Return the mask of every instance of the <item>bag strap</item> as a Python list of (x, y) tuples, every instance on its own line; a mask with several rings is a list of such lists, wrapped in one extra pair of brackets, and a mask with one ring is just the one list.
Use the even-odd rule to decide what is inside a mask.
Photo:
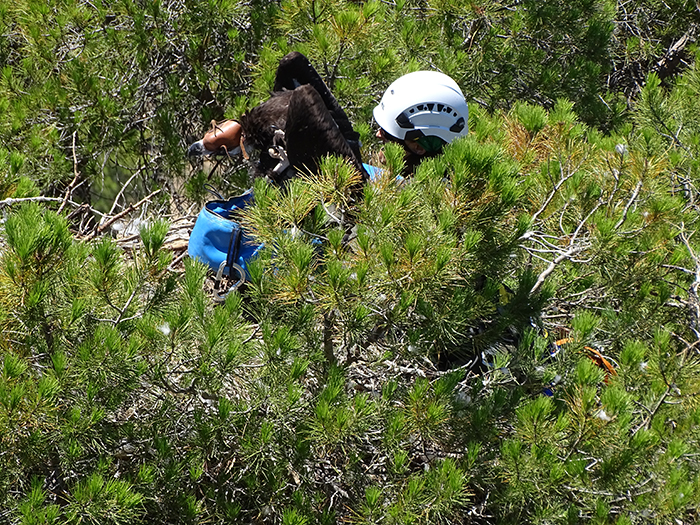
[(206, 183), (202, 185), (206, 191), (218, 199), (222, 201), (225, 200), (223, 196), (216, 190), (214, 186), (208, 183)]
[[(223, 303), (229, 293), (237, 289), (246, 282), (246, 274), (244, 269), (236, 262), (240, 251), (240, 246), (242, 238), (242, 231), (240, 227), (233, 230), (230, 239), (226, 259), (222, 261), (218, 269), (215, 279), (214, 301), (218, 303)], [(227, 291), (220, 293), (216, 290), (218, 287), (223, 275), (225, 268), (229, 268), (229, 277), (234, 278), (234, 273), (238, 273), (238, 281), (233, 284)]]
[(231, 268), (233, 264), (237, 261), (240, 250), (240, 247), (242, 235), (242, 231), (240, 227), (238, 227), (233, 229), (231, 235), (227, 252), (226, 265), (227, 268)]

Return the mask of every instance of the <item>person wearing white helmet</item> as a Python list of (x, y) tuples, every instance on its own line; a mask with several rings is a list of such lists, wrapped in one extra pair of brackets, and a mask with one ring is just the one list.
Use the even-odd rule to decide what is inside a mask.
[(373, 110), (374, 119), (380, 127), (376, 136), (385, 142), (392, 141), (403, 144), (407, 154), (407, 168), (411, 171), (423, 157), (436, 155), (442, 151), (443, 146), (468, 133), (468, 106), (462, 91), (454, 80), (445, 74), (435, 71), (417, 71), (400, 77), (389, 86), (383, 95), (380, 102)]

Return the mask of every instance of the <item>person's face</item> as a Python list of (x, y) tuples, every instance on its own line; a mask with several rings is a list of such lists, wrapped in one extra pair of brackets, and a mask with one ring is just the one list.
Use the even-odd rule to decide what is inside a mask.
[(397, 142), (398, 140), (393, 137), (386, 132), (383, 128), (379, 127), (377, 133), (376, 132), (376, 137), (382, 141), (382, 143), (393, 142)]
[(416, 142), (412, 140), (406, 141), (402, 141), (398, 139), (387, 133), (384, 129), (380, 127), (376, 133), (376, 137), (380, 139), (383, 143), (392, 142), (397, 142), (403, 145), (406, 150), (414, 154), (421, 156), (425, 155), (426, 151), (421, 145)]

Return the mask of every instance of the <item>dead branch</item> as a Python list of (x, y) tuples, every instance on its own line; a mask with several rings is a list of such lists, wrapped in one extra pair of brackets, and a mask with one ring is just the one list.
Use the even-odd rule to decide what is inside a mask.
[(117, 205), (119, 200), (123, 194), (126, 188), (132, 181), (136, 177), (140, 174), (143, 168), (139, 168), (126, 182), (122, 187), (116, 196), (114, 200), (111, 208), (108, 215), (111, 215), (114, 211)]
[(74, 130), (72, 137), (72, 151), (73, 155), (74, 175), (73, 179), (67, 188), (64, 198), (57, 212), (60, 214), (64, 208), (76, 184), (79, 179), (80, 174), (77, 168), (77, 158), (75, 146), (76, 132)]
[(695, 268), (694, 272), (690, 272), (695, 278), (688, 290), (688, 299), (690, 320), (689, 321), (690, 328), (698, 340), (700, 340), (700, 299), (699, 295), (700, 285), (700, 260), (691, 246), (689, 237), (683, 231), (679, 237), (685, 245), (691, 258), (695, 264)]
[(626, 205), (623, 211), (622, 217), (620, 219), (616, 224), (614, 228), (616, 230), (620, 228), (627, 218), (627, 214), (629, 209), (636, 199), (640, 190), (642, 186), (642, 181), (639, 181), (634, 190), (632, 195)]
[[(82, 208), (86, 206), (85, 204), (81, 204), (68, 199), (53, 197), (37, 196), (39, 197), (8, 198), (0, 201), (0, 208), (7, 206), (11, 206), (25, 202), (59, 202), (63, 203), (64, 201), (68, 204), (77, 208)], [(88, 207), (89, 211), (104, 218), (105, 214), (94, 209), (95, 208)]]
[(127, 207), (127, 208), (118, 214), (112, 217), (97, 227), (93, 233), (89, 238), (93, 238), (100, 234), (118, 220), (137, 209), (146, 202), (150, 201), (155, 195), (159, 194), (163, 190), (159, 189), (154, 191), (140, 201)]
[(573, 255), (586, 249), (586, 246), (576, 246), (574, 245), (583, 227), (591, 216), (597, 211), (601, 203), (599, 202), (580, 223), (572, 235), (569, 244), (569, 249), (552, 260), (549, 265), (538, 277), (537, 281), (530, 291), (530, 296), (539, 290), (546, 279), (554, 270), (559, 264), (565, 260), (570, 259)]

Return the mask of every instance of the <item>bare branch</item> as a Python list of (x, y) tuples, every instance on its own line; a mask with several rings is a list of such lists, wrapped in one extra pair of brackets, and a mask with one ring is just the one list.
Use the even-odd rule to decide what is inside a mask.
[(118, 214), (112, 217), (97, 227), (95, 231), (90, 238), (93, 238), (102, 232), (109, 227), (115, 222), (126, 215), (132, 212), (138, 208), (143, 204), (162, 191), (163, 190), (159, 189), (154, 191), (137, 203), (129, 206), (125, 210)]
[[(65, 202), (77, 208), (81, 208), (87, 205), (81, 204), (68, 199), (53, 197), (37, 196), (39, 197), (10, 198), (0, 201), (0, 208), (7, 206), (11, 206), (25, 202), (58, 202), (62, 203)], [(91, 212), (104, 218), (105, 214), (94, 209), (95, 208), (87, 207)]]
[(74, 173), (74, 177), (72, 181), (69, 185), (66, 191), (64, 198), (57, 212), (60, 214), (64, 208), (79, 178), (80, 173), (77, 168), (77, 158), (76, 151), (75, 147), (76, 131), (74, 131), (72, 137), (72, 149), (73, 155)]
[(140, 168), (134, 172), (134, 173), (126, 182), (122, 187), (115, 198), (112, 206), (108, 214), (111, 215), (114, 211), (117, 205), (119, 200), (128, 186), (133, 180), (135, 178), (142, 172), (143, 168)]
[(539, 290), (546, 279), (554, 270), (559, 264), (565, 260), (570, 259), (573, 255), (582, 251), (588, 247), (586, 246), (576, 246), (574, 245), (581, 230), (591, 216), (597, 211), (601, 204), (599, 201), (584, 219), (580, 223), (572, 235), (569, 242), (569, 249), (555, 258), (549, 265), (539, 276), (534, 286), (530, 291), (530, 296)]
[(567, 175), (562, 177), (559, 181), (554, 187), (545, 201), (537, 212), (532, 216), (531, 221), (533, 224), (539, 216), (547, 207), (563, 184), (568, 180), (576, 173), (574, 169)]
[(639, 181), (636, 186), (632, 194), (623, 211), (623, 214), (619, 221), (616, 224), (614, 228), (616, 231), (626, 221), (627, 215), (629, 209), (636, 199), (642, 186), (642, 181)]

